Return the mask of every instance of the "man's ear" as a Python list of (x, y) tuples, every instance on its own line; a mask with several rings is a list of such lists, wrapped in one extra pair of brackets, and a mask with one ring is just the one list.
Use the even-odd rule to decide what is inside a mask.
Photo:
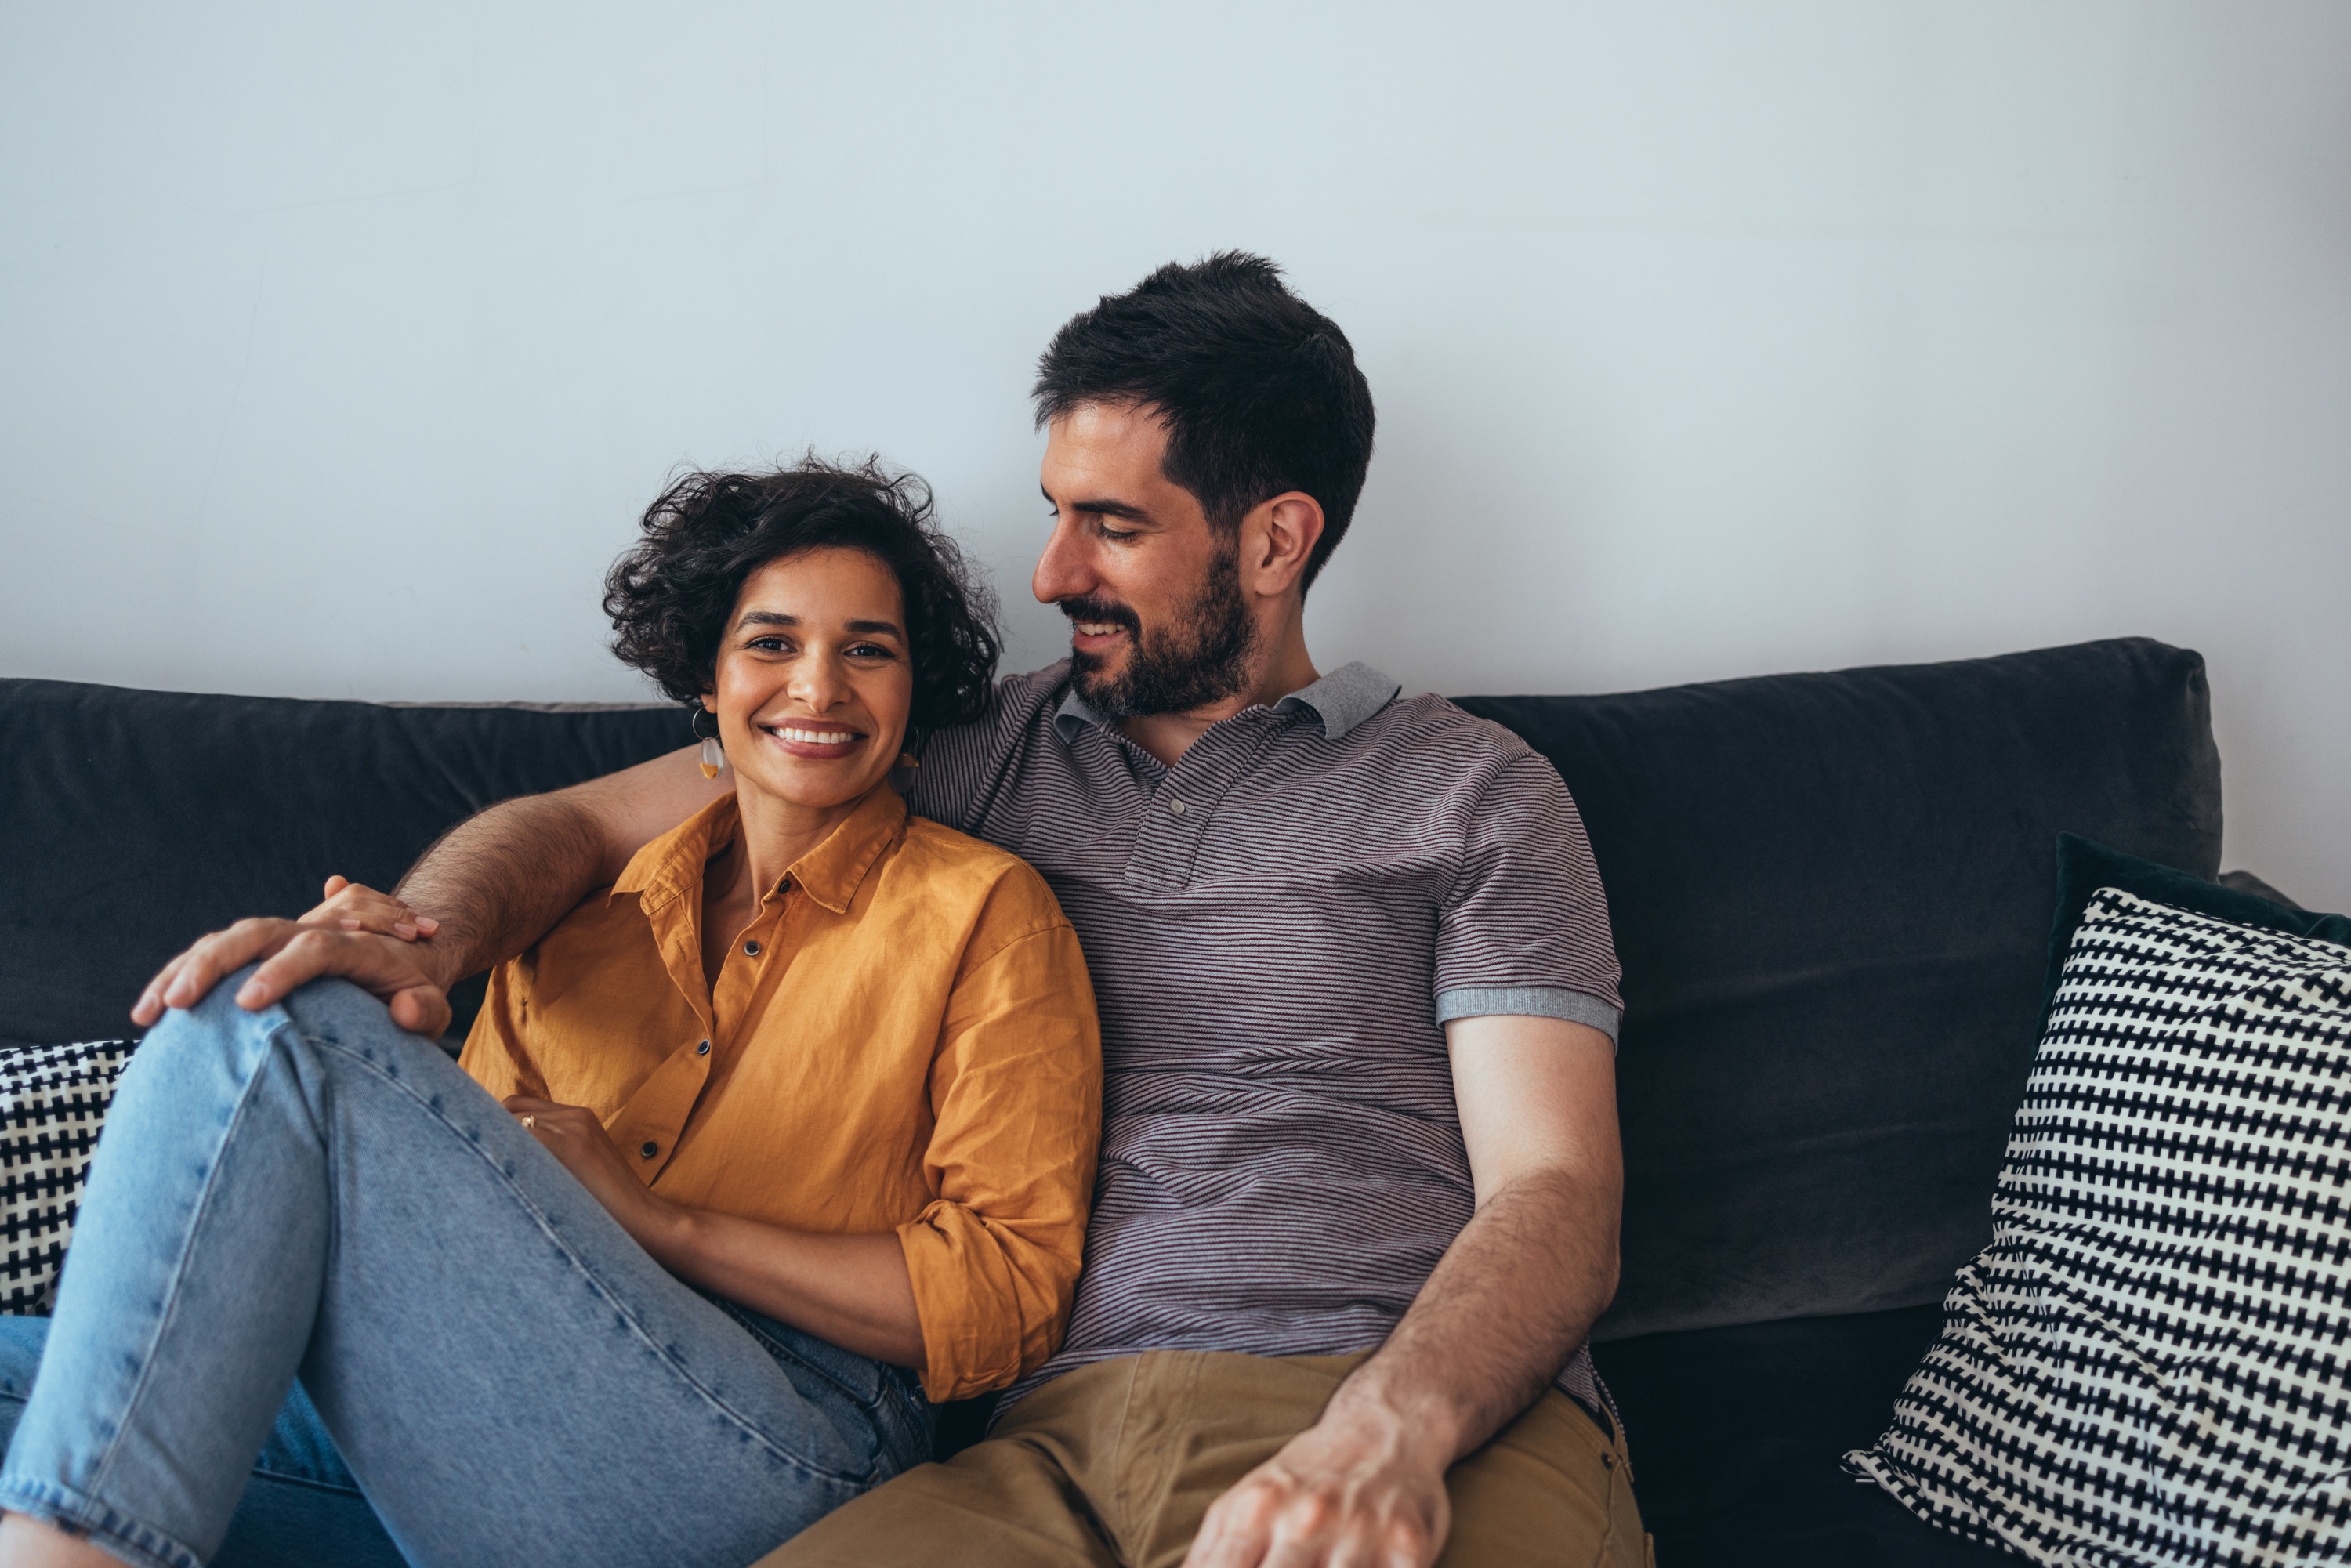
[(1240, 531), (1240, 567), (1244, 589), (1263, 597), (1279, 597), (1298, 585), (1326, 523), (1321, 504), (1304, 492), (1290, 490), (1261, 503), (1246, 515)]

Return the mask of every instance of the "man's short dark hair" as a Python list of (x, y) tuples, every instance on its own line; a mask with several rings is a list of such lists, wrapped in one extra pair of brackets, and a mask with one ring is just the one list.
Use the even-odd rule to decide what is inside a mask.
[(1109, 296), (1064, 324), (1043, 353), (1033, 393), (1039, 427), (1081, 405), (1133, 401), (1156, 409), (1170, 432), (1162, 472), (1197, 498), (1212, 525), (1229, 536), (1252, 507), (1289, 490), (1302, 491), (1322, 505), (1326, 525), (1301, 580), (1309, 588), (1347, 529), (1368, 470), (1375, 417), (1370, 390), (1339, 327), (1288, 290), (1274, 262), (1244, 252), (1222, 252), (1193, 265), (1167, 264), (1123, 295)]
[(888, 472), (876, 458), (848, 467), (810, 458), (758, 474), (691, 472), (673, 481), (643, 516), (641, 541), (619, 559), (607, 575), (604, 608), (615, 626), (614, 651), (624, 662), (652, 677), (672, 699), (692, 704), (713, 686), (716, 655), (744, 582), (765, 564), (811, 549), (842, 547), (864, 551), (892, 570), (903, 594), (913, 678), (909, 745), (945, 726), (971, 721), (986, 710), (999, 649), (990, 593), (973, 576), (955, 542), (936, 528), (929, 490), (915, 475)]

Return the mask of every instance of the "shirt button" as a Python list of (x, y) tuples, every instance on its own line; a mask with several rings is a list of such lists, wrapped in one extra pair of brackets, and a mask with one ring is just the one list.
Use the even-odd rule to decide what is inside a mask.
[(1181, 816), (1187, 809), (1186, 804), (1182, 799), (1171, 799), (1168, 802), (1168, 810), (1173, 814)]
[(659, 1153), (659, 1146), (656, 1142), (648, 1140), (642, 1145), (639, 1151), (642, 1158), (652, 1159)]
[(696, 1055), (707, 1055), (712, 1048), (709, 1040), (705, 1040), (699, 1042), (696, 1048)]
[(761, 950), (760, 945), (757, 940), (746, 942), (744, 948), (745, 955), (751, 956), (757, 956)]

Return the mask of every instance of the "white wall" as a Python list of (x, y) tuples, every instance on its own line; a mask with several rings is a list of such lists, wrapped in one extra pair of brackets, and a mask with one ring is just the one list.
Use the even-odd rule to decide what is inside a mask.
[(629, 698), (643, 691), (601, 649), (598, 577), (672, 465), (873, 447), (925, 473), (1005, 588), (1020, 664), (1050, 658), (1059, 625), (1024, 591), (1042, 523), (1024, 393), (1035, 352), (1066, 315), (1162, 261), (1232, 245), (1266, 251), (1351, 332), (1381, 403), (1381, 445), (1358, 526), (1314, 599), (1310, 632), (1324, 664), (1359, 656), (1437, 691), (1594, 691), (1795, 668), (1970, 655), (2128, 632), (2199, 647), (2210, 662), (2229, 785), (2230, 854), (2321, 907), (2351, 902), (2351, 8), (2335, 0), (1719, 5), (695, 5), (484, 7), (411, 3), (397, 7), (9, 5), (0, 23), (0, 672), (178, 688), (391, 698)]

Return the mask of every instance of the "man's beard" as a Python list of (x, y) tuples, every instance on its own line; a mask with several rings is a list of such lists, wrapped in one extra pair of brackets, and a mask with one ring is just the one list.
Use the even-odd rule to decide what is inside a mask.
[(1099, 655), (1072, 650), (1072, 673), (1077, 692), (1107, 720), (1196, 710), (1229, 697), (1244, 688), (1258, 637), (1239, 589), (1237, 547), (1219, 551), (1189, 610), (1176, 624), (1147, 634), (1131, 609), (1089, 600), (1067, 601), (1061, 606), (1072, 621), (1110, 622), (1126, 626), (1132, 646), (1123, 672), (1111, 676)]

